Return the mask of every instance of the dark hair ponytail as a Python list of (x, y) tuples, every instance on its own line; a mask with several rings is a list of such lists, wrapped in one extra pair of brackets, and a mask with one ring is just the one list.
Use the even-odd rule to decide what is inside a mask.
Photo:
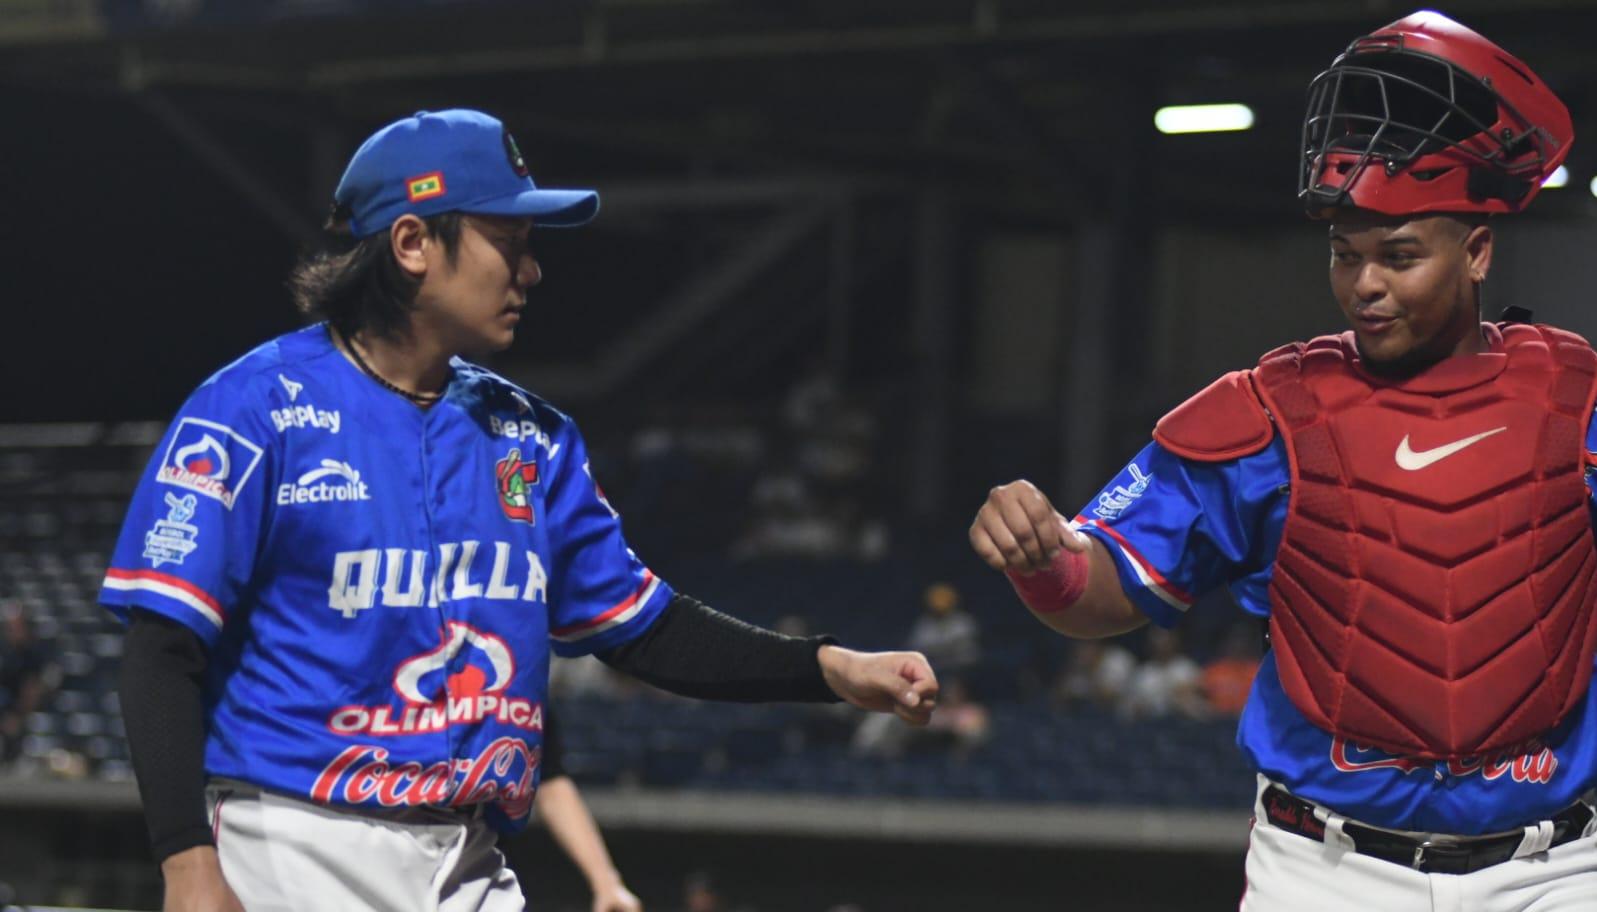
[[(320, 248), (302, 257), (292, 270), (288, 283), (296, 308), (309, 319), (326, 321), (345, 339), (362, 332), (381, 337), (393, 337), (406, 327), (420, 281), (400, 268), (391, 251), (389, 231), (383, 231), (356, 241), (349, 231), (347, 221), (335, 218), (326, 223)], [(424, 218), (428, 231), (440, 240), (451, 263), (459, 248), (461, 214), (450, 212)]]

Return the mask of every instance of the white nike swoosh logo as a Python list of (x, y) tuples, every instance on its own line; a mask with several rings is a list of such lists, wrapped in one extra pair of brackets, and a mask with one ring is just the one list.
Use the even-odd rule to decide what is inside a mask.
[(1507, 430), (1504, 426), (1431, 449), (1417, 452), (1410, 448), (1409, 438), (1406, 434), (1398, 446), (1395, 457), (1397, 465), (1404, 470), (1415, 471), (1425, 468), (1486, 438)]

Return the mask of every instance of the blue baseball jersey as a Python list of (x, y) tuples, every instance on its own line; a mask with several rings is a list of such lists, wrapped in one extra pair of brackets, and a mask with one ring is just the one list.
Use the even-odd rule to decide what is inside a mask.
[(186, 403), (160, 441), (136, 491), (104, 581), (100, 602), (125, 622), (133, 606), (167, 616), (194, 631), (208, 648), (205, 767), (209, 776), (233, 778), (326, 804), (399, 807), (486, 805), (489, 820), (505, 831), (525, 824), (538, 780), (549, 650), (572, 657), (613, 647), (639, 635), (657, 618), (673, 594), (626, 546), (618, 516), (591, 477), (584, 441), (568, 416), (489, 371), (456, 359), (444, 399), (425, 411), (383, 388), (344, 358), (320, 324), (267, 342), (207, 380)]
[[(1309, 722), (1288, 698), (1279, 679), (1273, 653), (1265, 653), (1239, 725), (1238, 744), (1254, 768), (1299, 795), (1360, 821), (1393, 829), (1471, 835), (1508, 830), (1551, 816), (1597, 785), (1597, 704), (1588, 693), (1562, 722), (1522, 754), (1437, 762), (1397, 756), (1329, 734)], [(1288, 509), (1290, 471), (1284, 442), (1278, 436), (1263, 452), (1216, 464), (1186, 460), (1151, 442), (1077, 517), (1078, 528), (1101, 541), (1115, 560), (1120, 581), (1128, 596), (1155, 624), (1173, 627), (1198, 596), (1226, 584), (1245, 612), (1264, 618), (1270, 614), (1269, 584)], [(1588, 429), (1587, 449), (1597, 453), (1597, 424)], [(1597, 499), (1597, 487), (1589, 471), (1586, 482)]]

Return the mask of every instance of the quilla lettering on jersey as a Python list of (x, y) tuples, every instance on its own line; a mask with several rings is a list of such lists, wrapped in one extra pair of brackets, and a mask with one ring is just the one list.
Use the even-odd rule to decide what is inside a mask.
[(435, 565), (424, 550), (391, 548), (336, 552), (328, 591), (330, 607), (353, 619), (356, 613), (379, 604), (385, 607), (420, 607), (424, 602), (430, 608), (446, 601), (474, 598), (547, 602), (548, 575), (536, 551), (524, 550), (512, 567), (512, 545), (494, 541), (491, 567), (484, 567), (488, 558), (478, 541), (440, 543)]

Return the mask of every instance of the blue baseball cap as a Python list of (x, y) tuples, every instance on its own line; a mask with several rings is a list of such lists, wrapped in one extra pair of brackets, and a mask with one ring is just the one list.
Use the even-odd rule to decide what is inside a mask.
[(599, 201), (596, 191), (537, 189), (514, 139), (499, 119), (467, 108), (435, 112), (422, 111), (381, 128), (356, 150), (334, 194), (335, 207), (347, 213), (354, 237), (363, 238), (387, 229), (402, 215), (409, 213), (424, 217), (451, 211), (490, 215), (533, 217), (540, 226), (577, 226), (590, 221), (598, 211)]

